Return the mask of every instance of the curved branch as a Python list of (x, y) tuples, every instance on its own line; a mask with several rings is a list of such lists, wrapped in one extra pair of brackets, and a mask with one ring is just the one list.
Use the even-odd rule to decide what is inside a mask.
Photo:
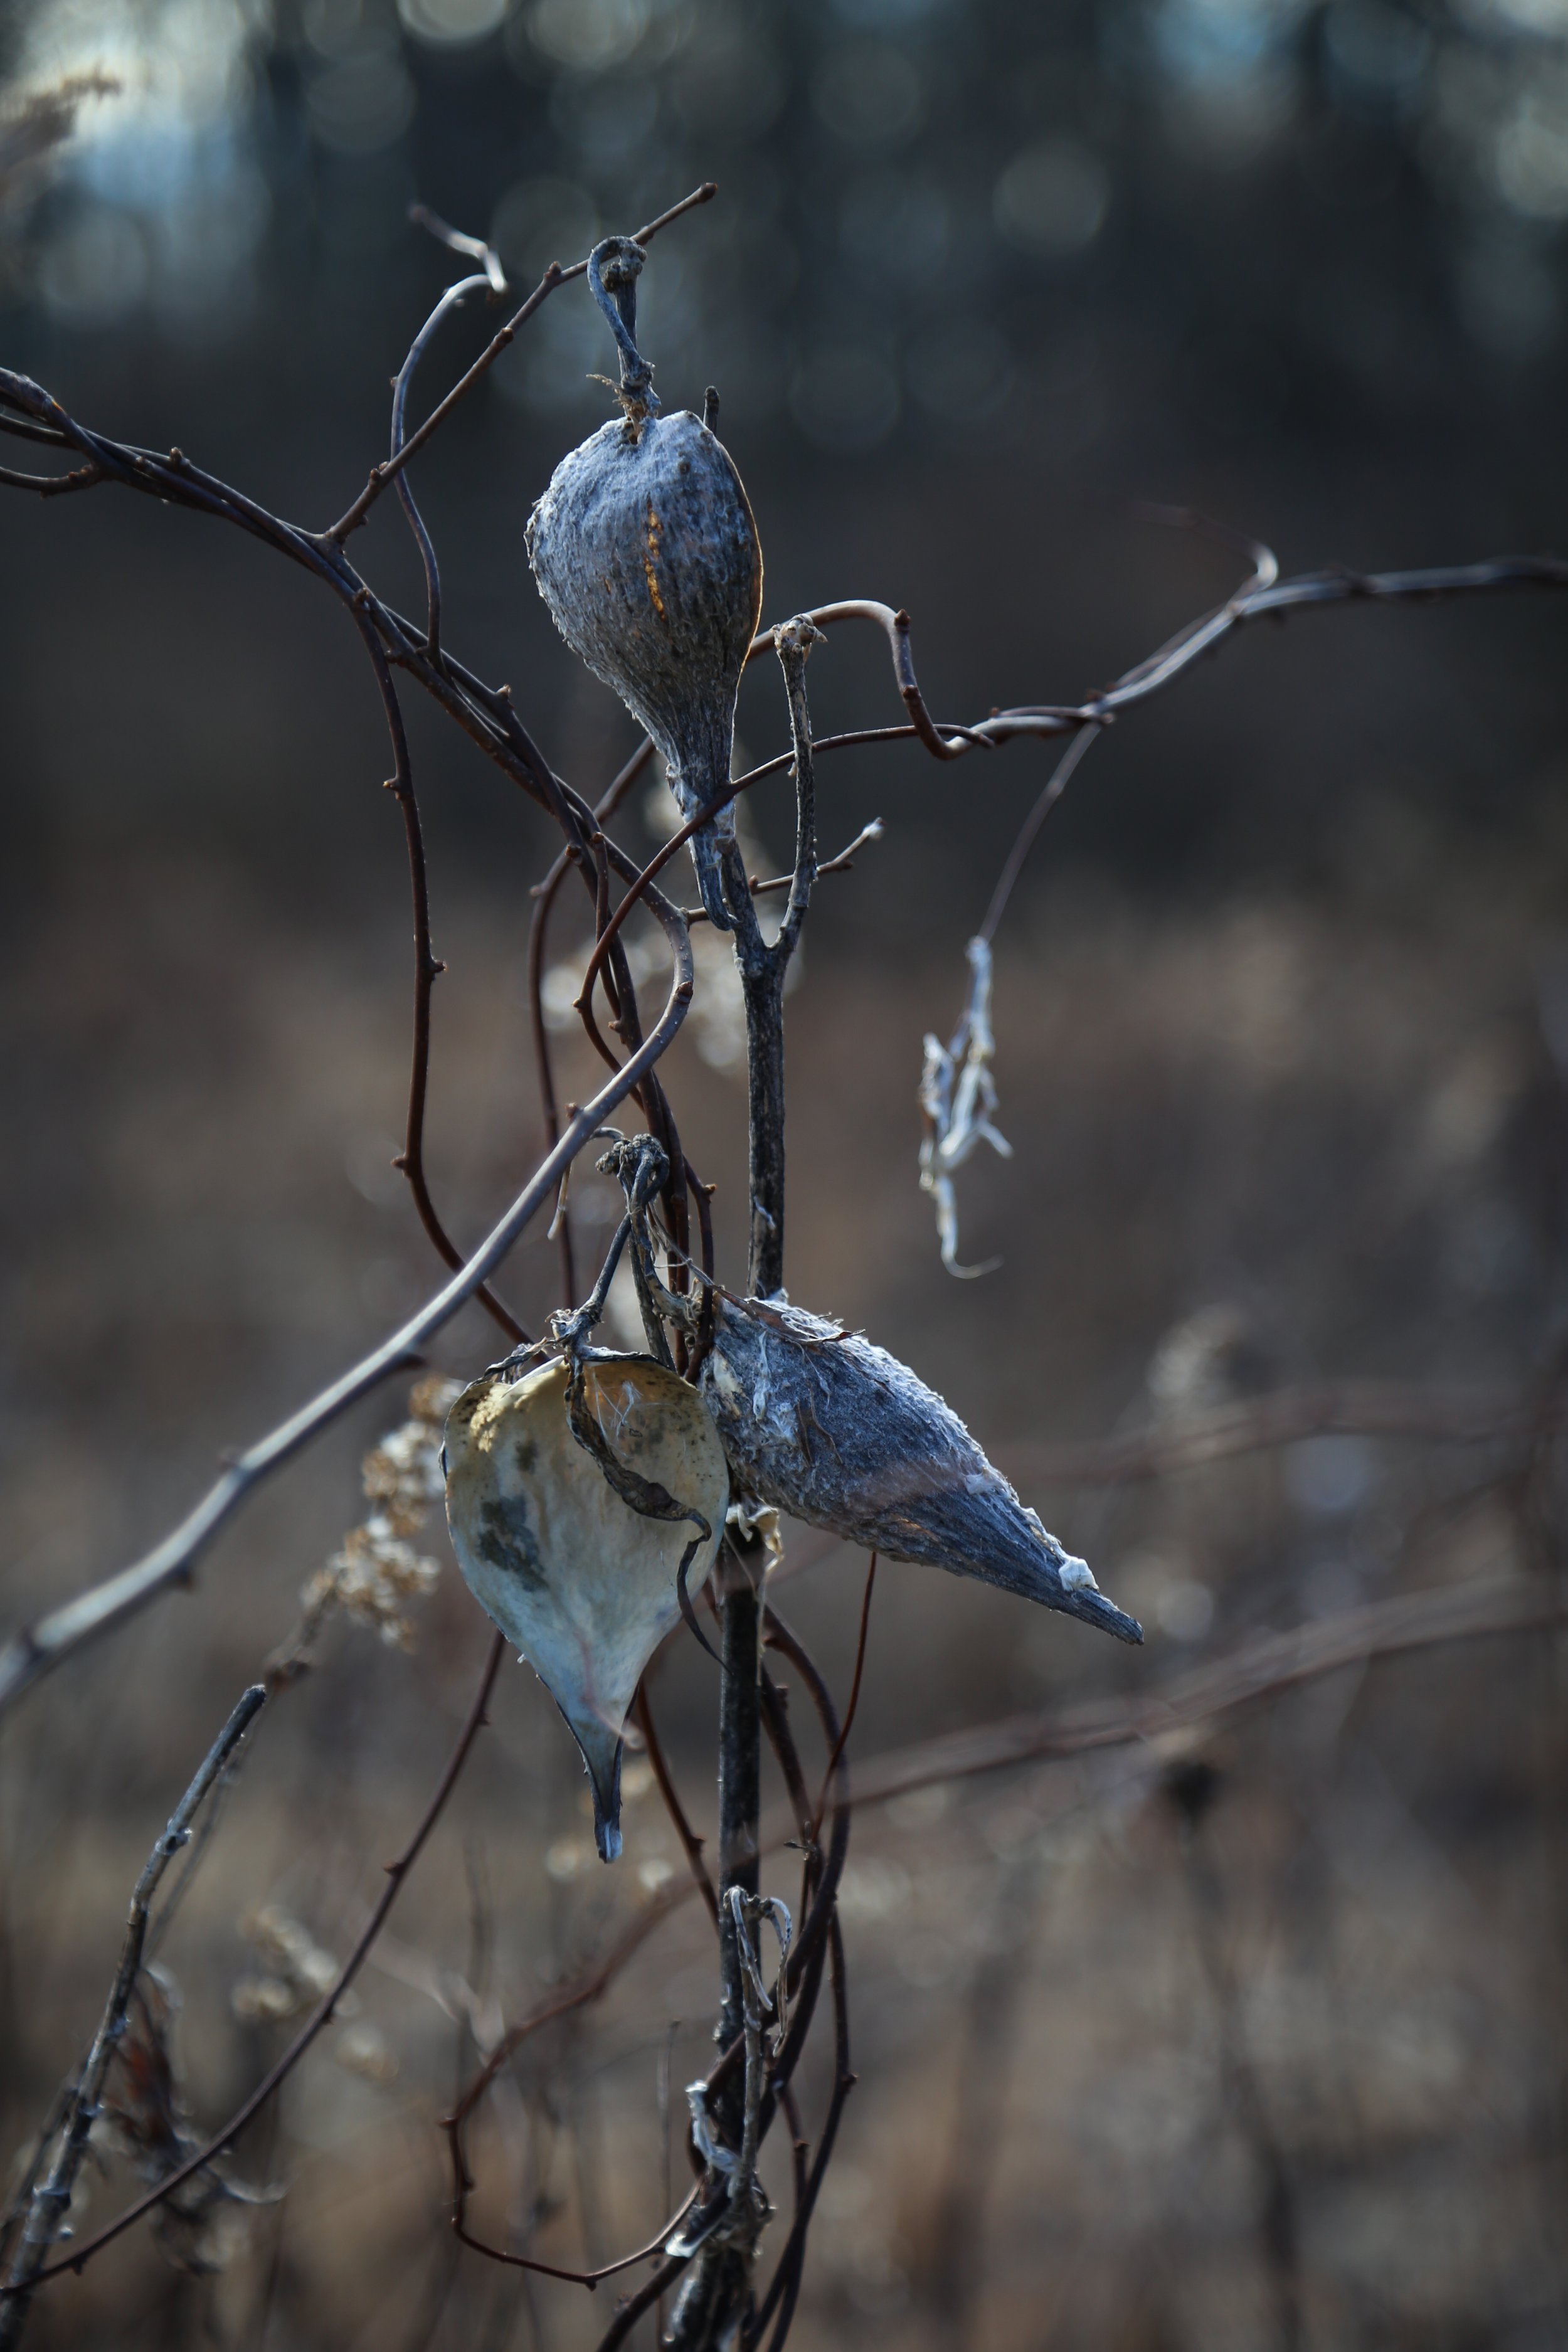
[[(849, 600), (811, 610), (802, 616), (823, 627), (846, 619), (868, 619), (883, 628), (890, 643), (896, 684), (910, 717), (910, 726), (818, 740), (817, 752), (858, 741), (914, 735), (940, 760), (956, 760), (973, 749), (994, 748), (1020, 735), (1060, 735), (1091, 723), (1107, 724), (1118, 710), (1161, 689), (1237, 628), (1249, 621), (1308, 605), (1360, 600), (1375, 602), (1426, 601), (1495, 589), (1568, 586), (1568, 560), (1551, 556), (1496, 558), (1471, 564), (1366, 574), (1335, 567), (1281, 582), (1270, 550), (1225, 531), (1226, 541), (1241, 544), (1255, 559), (1254, 573), (1227, 603), (1194, 622), (1104, 689), (1077, 705), (1026, 704), (999, 710), (970, 728), (931, 719), (914, 676), (908, 614), (874, 600)], [(748, 662), (771, 646), (772, 631), (764, 629), (752, 641)], [(789, 763), (784, 754), (742, 780), (748, 783)]]
[(354, 1947), (320, 2008), (220, 2132), (94, 2236), (74, 2248), (70, 2255), (35, 2273), (35, 2286), (67, 2272), (79, 2273), (89, 2260), (222, 2153), (262, 2108), (336, 2013), (336, 2007), (371, 1950), (411, 1870), (454, 1789), (479, 1729), (487, 1722), (486, 1708), (506, 1646), (505, 1638), (498, 1630), (492, 1637), (478, 1688), (450, 1758), (410, 1840), (386, 1872), (387, 1883)]
[(500, 2264), (592, 2289), (604, 2280), (616, 2275), (660, 2252), (668, 2238), (673, 2234), (697, 2200), (699, 2190), (695, 2186), (687, 2199), (650, 2242), (626, 2256), (591, 2271), (577, 2271), (495, 2247), (468, 2231), (460, 2209), (454, 2217), (453, 2227), (460, 2244)]
[(9, 2346), (18, 2341), (34, 2290), (64, 2265), (47, 2265), (47, 2254), (65, 2222), (110, 2067), (126, 2028), (129, 2007), (143, 1961), (150, 1905), (170, 1861), (190, 1840), (192, 1821), (233, 1757), (268, 1696), (265, 1685), (254, 1685), (244, 1693), (152, 1851), (133, 1889), (119, 1963), (99, 2028), (71, 2094), (59, 2149), (47, 2180), (35, 2189), (18, 2251), (0, 2302), (0, 2343)]
[[(391, 425), (391, 457), (398, 459), (404, 448), (406, 398), (419, 360), (443, 319), (472, 292), (499, 293), (506, 289), (495, 288), (488, 271), (464, 278), (447, 289), (414, 341), (395, 382)], [(439, 571), (432, 541), (415, 501), (405, 467), (400, 467), (395, 478), (396, 490), (416, 541), (426, 577), (427, 603), (426, 646), (429, 660), (438, 663), (441, 595)]]
[(418, 1351), (458, 1313), (502, 1260), (532, 1218), (551, 1202), (565, 1168), (661, 1056), (685, 1018), (694, 985), (691, 953), (684, 924), (668, 902), (658, 902), (676, 962), (670, 991), (661, 1016), (643, 1045), (573, 1118), (522, 1191), (469, 1260), (416, 1313), (313, 1399), (235, 1460), (186, 1518), (145, 1557), (17, 1633), (0, 1653), (0, 1710), (82, 1643), (143, 1607), (161, 1591), (175, 1584), (188, 1584), (195, 1563), (256, 1485), (285, 1464), (342, 1412)]
[[(339, 543), (362, 524), (383, 490), (434, 434), (463, 397), (489, 369), (515, 339), (518, 331), (559, 285), (587, 272), (587, 258), (564, 268), (552, 262), (539, 285), (406, 443), (389, 458), (372, 469), (364, 488), (345, 513), (321, 536), (322, 541)], [(635, 234), (634, 243), (644, 244), (685, 213), (710, 201), (717, 193), (716, 184), (709, 182)]]
[[(535, 886), (528, 946), (527, 982), (529, 1009), (542, 1117), (547, 1140), (553, 1146), (560, 1133), (559, 1110), (542, 994), (549, 925), (561, 886), (572, 864), (582, 865), (583, 851), (570, 839), (541, 884)], [(645, 738), (637, 752), (625, 764), (594, 810), (595, 824), (601, 825), (613, 815), (652, 757), (652, 740)], [(556, 1215), (562, 1255), (563, 1304), (573, 1304), (578, 1296), (569, 1210), (563, 1204)]]
[[(430, 932), (427, 873), (405, 728), (396, 691), (378, 636), (357, 605), (353, 609), (381, 692), (394, 753), (395, 772), (387, 786), (397, 801), (405, 825), (415, 927), (415, 990), (409, 1092), (404, 1150), (392, 1163), (405, 1176), (423, 1227), (440, 1258), (454, 1272), (463, 1265), (462, 1255), (447, 1235), (429, 1192), (424, 1160), (424, 1135), (428, 1081), (432, 992), (435, 981), (447, 967), (433, 953)], [(526, 1343), (529, 1334), (487, 1284), (481, 1283), (473, 1295), (513, 1343)]]
[(0, 467), (0, 485), (31, 490), (45, 498), (68, 494), (95, 487), (105, 478), (102, 469), (93, 462), (61, 476), (37, 476)]

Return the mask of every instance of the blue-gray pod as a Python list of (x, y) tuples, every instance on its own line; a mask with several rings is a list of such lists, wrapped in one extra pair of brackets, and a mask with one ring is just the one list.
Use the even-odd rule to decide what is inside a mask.
[(902, 1363), (861, 1337), (792, 1306), (779, 1294), (767, 1300), (719, 1301), (713, 1345), (700, 1375), (701, 1391), (717, 1424), (735, 1488), (868, 1549), (987, 1581), (1095, 1625), (1131, 1643), (1142, 1641), (1142, 1626), (1101, 1594), (1086, 1563), (1068, 1554), (988, 1460), (956, 1414)]
[[(530, 518), (527, 546), (538, 584), (563, 636), (587, 666), (616, 691), (660, 751), (681, 813), (689, 820), (730, 782), (736, 691), (761, 610), (763, 562), (754, 520), (736, 467), (715, 435), (691, 413), (637, 415), (605, 424), (561, 462)], [(716, 927), (732, 929), (720, 882), (720, 846), (735, 836), (732, 806), (693, 835), (691, 848), (704, 908)]]

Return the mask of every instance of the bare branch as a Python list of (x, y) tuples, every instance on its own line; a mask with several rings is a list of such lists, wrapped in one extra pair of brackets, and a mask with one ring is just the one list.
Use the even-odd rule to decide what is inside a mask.
[(1568, 1599), (1542, 1591), (1536, 1579), (1479, 1579), (1371, 1605), (1281, 1634), (1261, 1634), (1231, 1654), (1146, 1693), (1068, 1710), (1025, 1714), (873, 1759), (857, 1769), (854, 1805), (878, 1804), (909, 1790), (1015, 1765), (1152, 1740), (1199, 1726), (1352, 1664), (1455, 1642), (1542, 1630), (1568, 1620)]
[(1287, 1389), (1180, 1417), (1152, 1428), (1103, 1440), (1059, 1443), (1017, 1449), (1016, 1457), (1035, 1482), (1049, 1486), (1111, 1486), (1164, 1476), (1323, 1433), (1417, 1439), (1469, 1445), (1520, 1439), (1568, 1427), (1568, 1397), (1558, 1391), (1538, 1401), (1502, 1391), (1451, 1390), (1415, 1383), (1352, 1381)]
[[(321, 537), (323, 542), (341, 542), (362, 524), (385, 486), (427, 442), (464, 396), (506, 351), (521, 328), (559, 285), (587, 272), (587, 258), (565, 268), (552, 262), (540, 284), (417, 430), (388, 459), (373, 468), (363, 490), (346, 512)], [(643, 245), (688, 211), (710, 201), (717, 193), (716, 184), (707, 182), (682, 201), (635, 233), (634, 242)]]
[[(853, 871), (855, 856), (864, 847), (884, 838), (885, 825), (883, 819), (876, 818), (867, 824), (844, 850), (816, 866), (816, 879)], [(793, 873), (763, 879), (752, 876), (747, 886), (752, 898), (789, 890), (794, 881)], [(707, 909), (699, 906), (683, 908), (682, 911), (689, 923), (708, 921)]]
[[(131, 2000), (142, 1962), (151, 1902), (172, 1858), (189, 1843), (194, 1818), (231, 1759), (267, 1697), (266, 1686), (256, 1684), (243, 1694), (149, 1856), (132, 1893), (125, 1938), (102, 2018), (69, 2101), (56, 2157), (46, 2179), (36, 2187), (0, 2307), (0, 2346), (8, 2349), (21, 2340), (35, 2288), (67, 2264), (46, 2268), (49, 2249), (58, 2238), (69, 2206), (110, 2063), (126, 2029)], [(199, 2169), (216, 2150), (209, 2150), (185, 2167), (179, 2179)]]
[(265, 2105), (333, 2017), (338, 2004), (365, 1961), (412, 1869), (457, 1784), (479, 1731), (488, 1722), (486, 1709), (507, 1643), (499, 1631), (491, 1640), (477, 1690), (451, 1755), (410, 1839), (395, 1860), (386, 1866), (386, 1885), (325, 2000), (290, 2045), (217, 2134), (110, 2223), (60, 2261), (35, 2273), (34, 2285), (69, 2271), (79, 2272), (89, 2260), (222, 2153)]
[(83, 1643), (134, 1612), (173, 1584), (188, 1584), (196, 1560), (256, 1485), (277, 1470), (390, 1372), (403, 1367), (452, 1318), (500, 1262), (532, 1218), (549, 1205), (570, 1162), (661, 1055), (685, 1017), (693, 986), (691, 955), (684, 927), (672, 908), (668, 929), (676, 962), (671, 989), (660, 1019), (641, 1046), (572, 1119), (516, 1200), (468, 1262), (422, 1308), (308, 1403), (235, 1460), (189, 1516), (145, 1557), (18, 1633), (0, 1653), (0, 1710)]

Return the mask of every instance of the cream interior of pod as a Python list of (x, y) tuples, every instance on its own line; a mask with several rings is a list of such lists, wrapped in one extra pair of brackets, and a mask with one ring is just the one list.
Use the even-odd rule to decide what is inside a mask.
[[(513, 1381), (490, 1373), (467, 1388), (450, 1410), (446, 1433), (447, 1516), (456, 1555), (470, 1591), (548, 1687), (582, 1749), (593, 1787), (598, 1851), (606, 1862), (620, 1853), (619, 1790), (622, 1730), (645, 1665), (679, 1617), (677, 1570), (699, 1530), (689, 1518), (661, 1520), (637, 1512), (616, 1493), (594, 1456), (574, 1437), (566, 1410), (567, 1365), (558, 1360)], [(584, 1402), (617, 1459), (707, 1523), (685, 1579), (696, 1595), (713, 1566), (728, 1502), (727, 1464), (713, 1423), (693, 1388), (652, 1360), (633, 1359), (584, 1366)]]

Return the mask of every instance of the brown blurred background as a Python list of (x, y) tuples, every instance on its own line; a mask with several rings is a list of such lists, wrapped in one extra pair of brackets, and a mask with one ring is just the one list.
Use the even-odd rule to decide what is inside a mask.
[[(178, 445), (279, 511), (317, 527), (385, 446), (386, 382), (441, 284), (447, 257), (405, 218), (414, 197), (493, 237), (523, 277), (652, 215), (706, 175), (719, 201), (658, 241), (644, 281), (645, 339), (668, 404), (712, 383), (759, 517), (767, 614), (853, 594), (909, 606), (933, 707), (973, 719), (1001, 702), (1072, 699), (1223, 596), (1230, 559), (1133, 517), (1134, 499), (1187, 502), (1271, 541), (1288, 569), (1457, 561), (1567, 543), (1568, 16), (1557, 0), (15, 0), (2, 38), (14, 123), (29, 93), (91, 70), (117, 78), (71, 137), (16, 164), (1, 214), (3, 356), (118, 437)], [(1025, 747), (940, 768), (909, 745), (842, 756), (821, 776), (825, 846), (879, 814), (887, 838), (822, 887), (790, 1004), (790, 1285), (902, 1354), (963, 1413), (1047, 1520), (1146, 1622), (1145, 1648), (912, 1567), (879, 1576), (854, 1758), (1019, 1712), (1159, 1686), (1268, 1630), (1491, 1576), (1556, 1580), (1563, 1517), (1550, 1434), (1478, 1444), (1344, 1432), (1152, 1480), (1069, 1480), (1059, 1450), (1350, 1379), (1510, 1402), (1549, 1395), (1560, 1374), (1568, 1155), (1562, 611), (1549, 597), (1315, 613), (1239, 643), (1123, 720), (1056, 813), (998, 940), (999, 1125), (1015, 1147), (960, 1177), (964, 1254), (1001, 1272), (958, 1284), (916, 1187), (920, 1040), (947, 1031), (964, 984), (963, 950), (1047, 754)], [(920, 1790), (857, 1816), (844, 1901), (859, 2077), (825, 2192), (795, 2342), (891, 2352), (1563, 2347), (1568, 1863), (1556, 1638), (1536, 1633), (1348, 1669), (1177, 1746), (1142, 1745)], [(379, 713), (350, 634), (295, 574), (232, 533), (105, 491), (3, 507), (5, 1622), (129, 1558), (205, 1480), (431, 1288), (436, 1269), (390, 1166), (406, 1083), (409, 939)], [(627, 1801), (627, 1860), (593, 1861), (571, 1743), (537, 1684), (510, 1664), (470, 1769), (359, 1989), (231, 2168), (278, 2204), (223, 2207), (192, 2273), (141, 2231), (39, 2300), (38, 2346), (221, 2346), (234, 2352), (572, 2352), (607, 2324), (616, 2290), (581, 2291), (455, 2257), (436, 2119), (500, 2022), (569, 1979), (684, 1867), (655, 1792)], [(240, 1686), (289, 1633), (302, 1587), (363, 1515), (359, 1457), (405, 1412), (395, 1384), (255, 1501), (203, 1572), (36, 1691), (2, 1730), (4, 2152), (23, 2153), (89, 2032), (155, 1833)], [(430, 1525), (444, 1568), (405, 1653), (345, 1620), (270, 1706), (159, 1960), (195, 2121), (216, 2126), (292, 2031), (284, 1996), (342, 1955), (463, 1716), (487, 1630)], [(490, 2103), (474, 2153), (495, 2238), (567, 2266), (613, 2259), (667, 2211), (683, 2085), (707, 2062), (714, 1969), (695, 1905), (673, 1911), (605, 2000), (531, 2042)], [(551, 304), (419, 464), (417, 482), (444, 559), (449, 643), (518, 704), (561, 772), (599, 791), (637, 739), (605, 690), (577, 670), (530, 583), (521, 530), (562, 450), (605, 414), (605, 338), (580, 285)], [(523, 956), (542, 823), (433, 715), (411, 710), (430, 845), (438, 992), (428, 1154), (442, 1212), (472, 1242), (533, 1164)], [(744, 1100), (718, 972), (667, 1074), (694, 1161), (720, 1182), (721, 1273), (741, 1274)], [(780, 1601), (846, 1694), (862, 1562), (797, 1531)], [(700, 1826), (710, 1826), (714, 1675), (684, 1637), (658, 1663), (655, 1700)], [(900, 716), (873, 633), (837, 632), (811, 672), (816, 725)], [(390, 499), (355, 559), (411, 599), (415, 567)], [(556, 1281), (542, 1232), (520, 1246), (504, 1288), (535, 1327)], [(740, 719), (747, 757), (784, 742), (775, 681), (753, 675)], [(96, 2227), (136, 2185), (106, 2145), (75, 2219)], [(488, 322), (455, 320), (426, 362), (419, 401), (456, 374)], [(470, 1313), (432, 1360), (466, 1377), (495, 1335)], [(774, 865), (788, 840), (779, 798), (750, 820)], [(621, 824), (648, 849), (661, 828), (640, 792)], [(555, 1041), (568, 1096), (589, 1063), (565, 1031)], [(555, 952), (580, 961), (583, 920), (564, 901)], [(814, 2134), (827, 2088), (823, 2057), (803, 2084)]]

